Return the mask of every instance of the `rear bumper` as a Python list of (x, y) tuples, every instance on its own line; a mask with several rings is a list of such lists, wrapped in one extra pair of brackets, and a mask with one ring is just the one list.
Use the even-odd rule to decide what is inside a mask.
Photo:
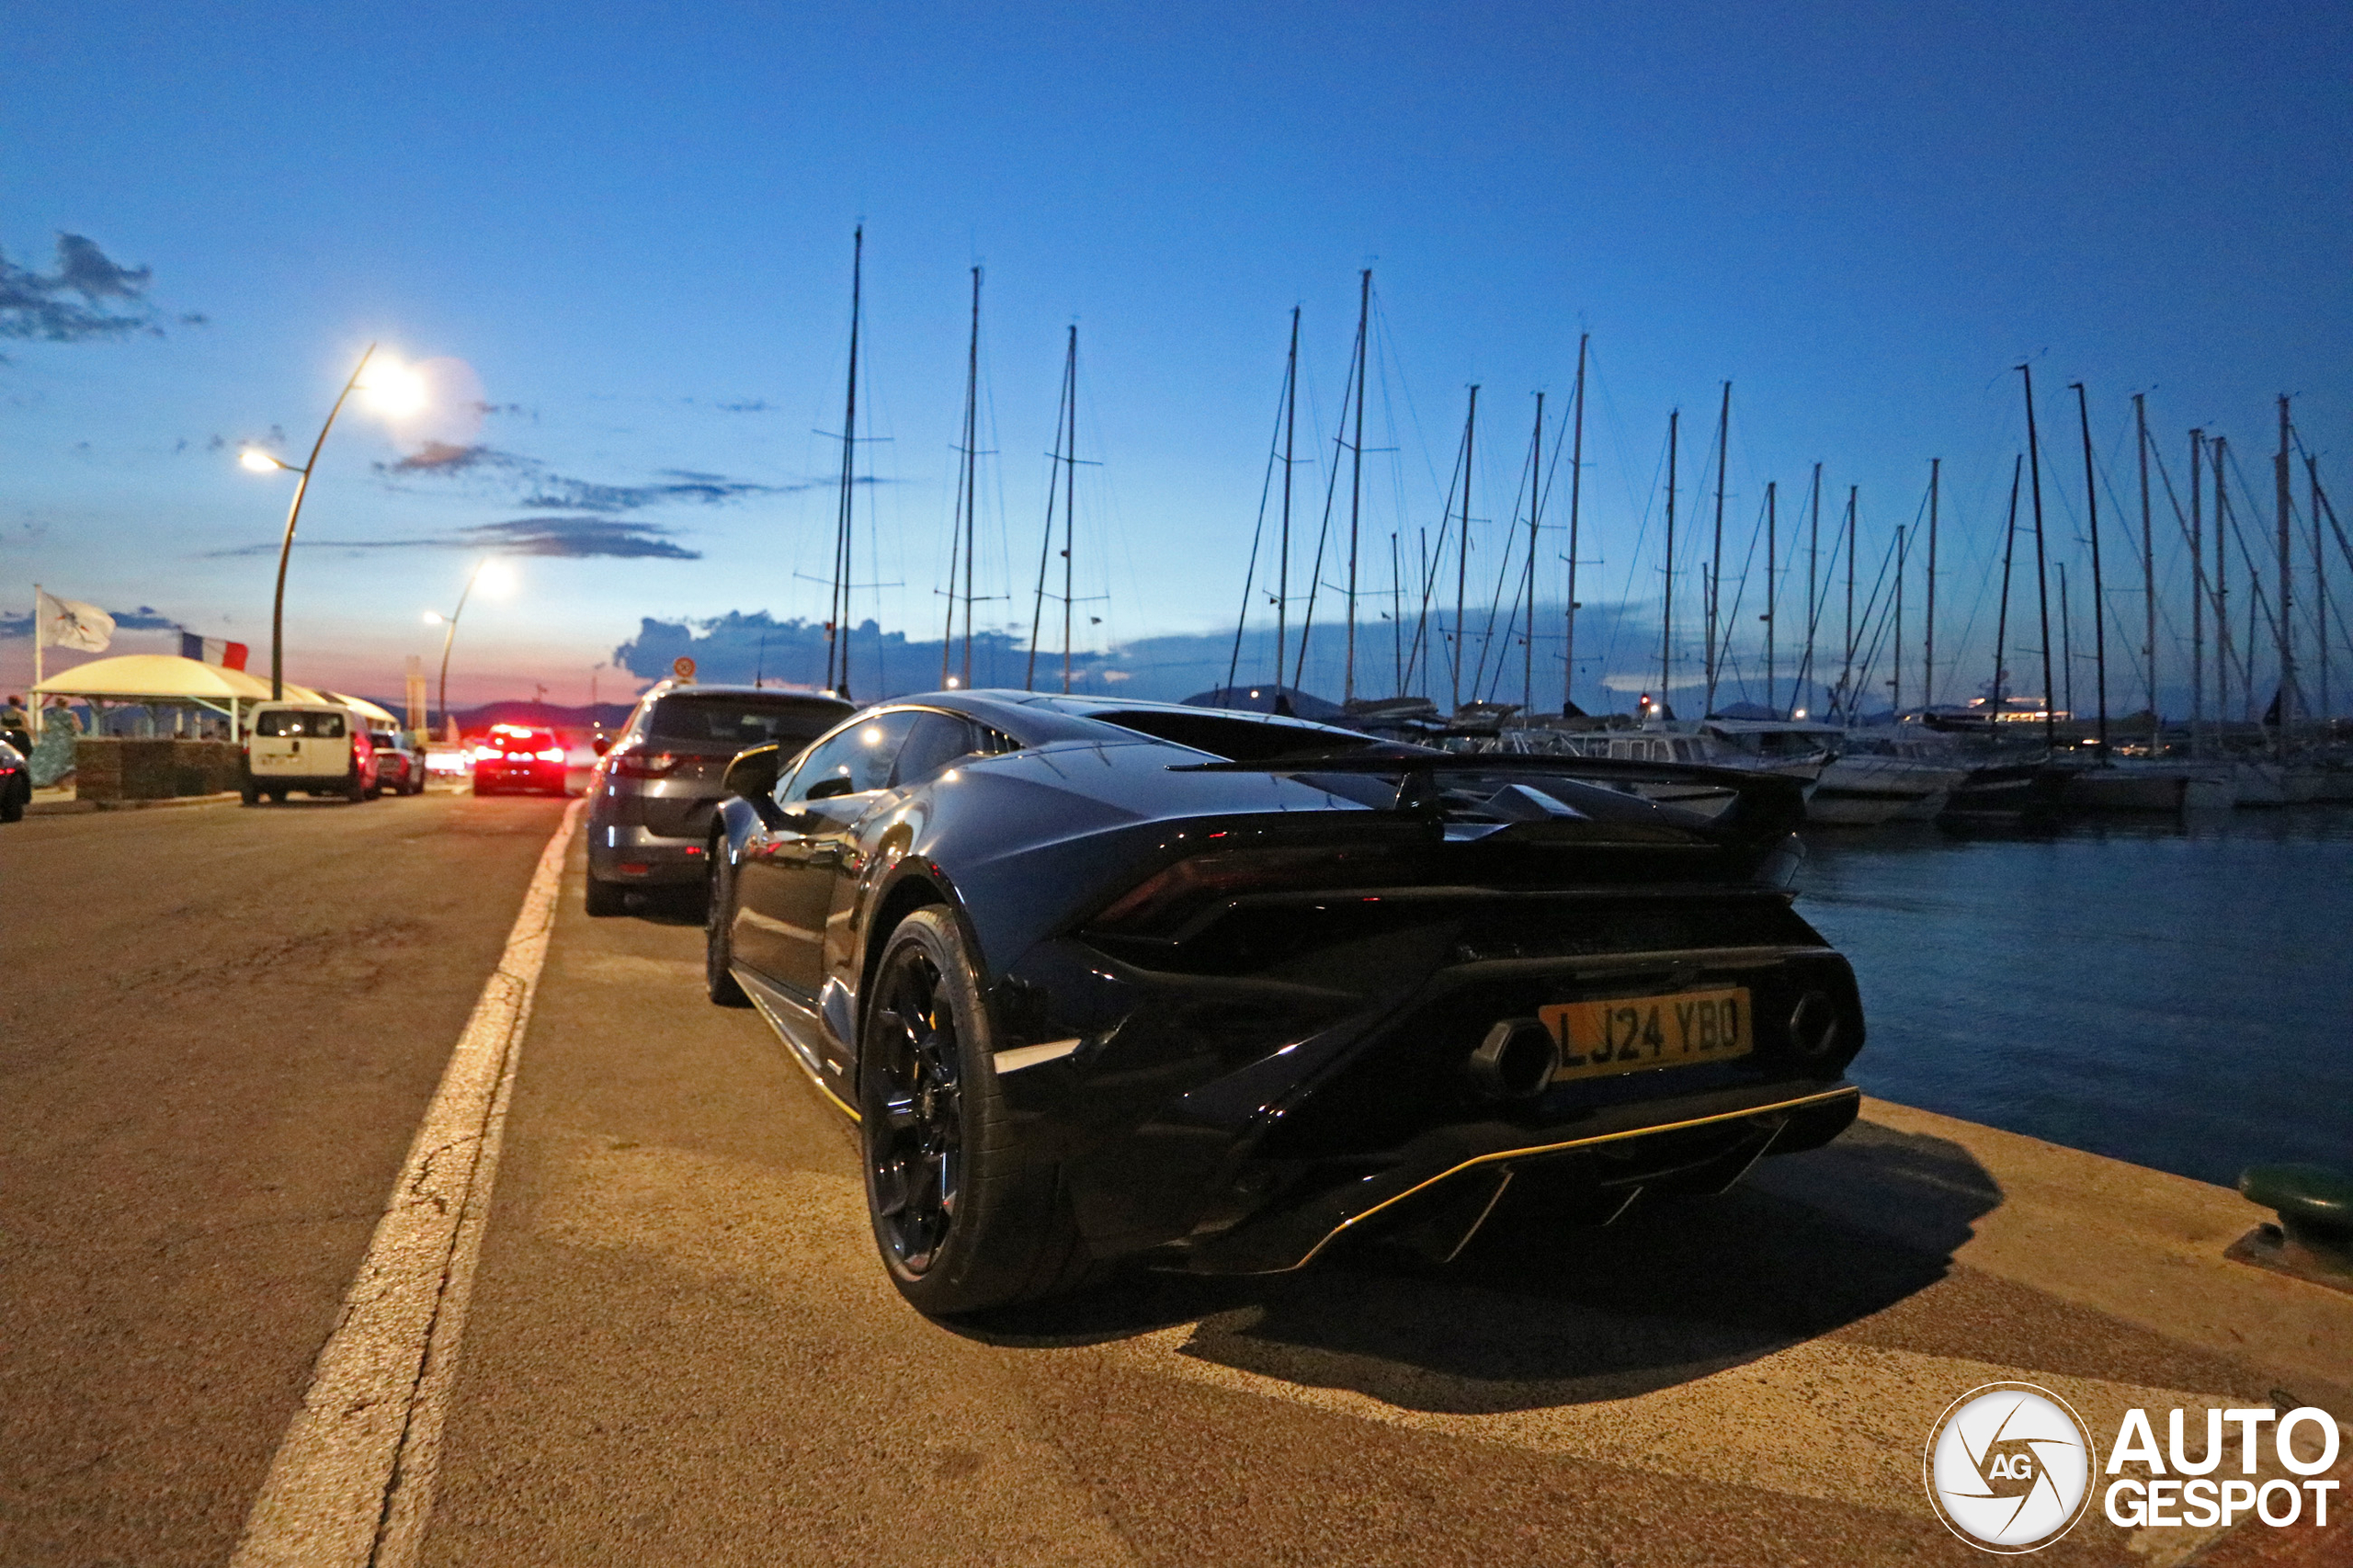
[(561, 764), (536, 764), (529, 767), (502, 767), (477, 762), (473, 771), (473, 785), (478, 790), (486, 789), (535, 790), (553, 793), (564, 793), (567, 787), (567, 771)]
[(708, 874), (707, 846), (699, 840), (664, 838), (641, 826), (597, 824), (591, 821), (588, 849), (589, 874), (598, 881), (642, 885), (699, 885)]
[(1351, 1234), (1382, 1235), (1442, 1259), (1461, 1250), (1514, 1184), (1541, 1189), (1545, 1210), (1570, 1222), (1607, 1223), (1643, 1193), (1716, 1193), (1730, 1187), (1764, 1154), (1799, 1152), (1824, 1144), (1853, 1122), (1859, 1108), (1859, 1090), (1841, 1079), (1755, 1086), (1618, 1108), (1541, 1131), (1506, 1126), (1443, 1128), (1405, 1150), (1397, 1165), (1252, 1220), (1186, 1250), (1183, 1262), (1200, 1273), (1264, 1273), (1297, 1268)]

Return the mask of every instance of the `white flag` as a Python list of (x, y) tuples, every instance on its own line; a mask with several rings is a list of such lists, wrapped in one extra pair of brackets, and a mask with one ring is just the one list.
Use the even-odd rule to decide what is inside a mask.
[(108, 649), (116, 625), (113, 618), (94, 605), (60, 598), (37, 588), (37, 644), (96, 653)]

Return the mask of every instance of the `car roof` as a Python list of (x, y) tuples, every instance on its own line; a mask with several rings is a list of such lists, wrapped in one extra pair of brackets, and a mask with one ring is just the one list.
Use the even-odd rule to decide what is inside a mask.
[(857, 706), (831, 694), (738, 683), (680, 682), (665, 679), (646, 689), (639, 700), (651, 701), (668, 697), (718, 696), (732, 697), (752, 697), (768, 700), (811, 704), (838, 709), (845, 713), (856, 710)]

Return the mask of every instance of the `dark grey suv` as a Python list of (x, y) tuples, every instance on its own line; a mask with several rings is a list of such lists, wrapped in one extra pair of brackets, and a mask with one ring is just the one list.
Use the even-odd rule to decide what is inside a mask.
[(744, 687), (662, 683), (647, 691), (595, 768), (589, 790), (586, 912), (592, 915), (620, 915), (631, 887), (700, 885), (705, 880), (707, 842), (726, 766), (741, 750), (777, 742), (786, 759), (854, 711), (854, 706), (827, 696)]

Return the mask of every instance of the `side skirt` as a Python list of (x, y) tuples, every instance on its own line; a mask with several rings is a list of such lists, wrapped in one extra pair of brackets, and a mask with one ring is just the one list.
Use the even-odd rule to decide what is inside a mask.
[(815, 1010), (795, 999), (762, 977), (738, 965), (731, 967), (731, 972), (817, 1092), (832, 1106), (854, 1122), (860, 1121), (859, 1113), (828, 1085), (818, 1044), (824, 1037), (824, 1025)]

